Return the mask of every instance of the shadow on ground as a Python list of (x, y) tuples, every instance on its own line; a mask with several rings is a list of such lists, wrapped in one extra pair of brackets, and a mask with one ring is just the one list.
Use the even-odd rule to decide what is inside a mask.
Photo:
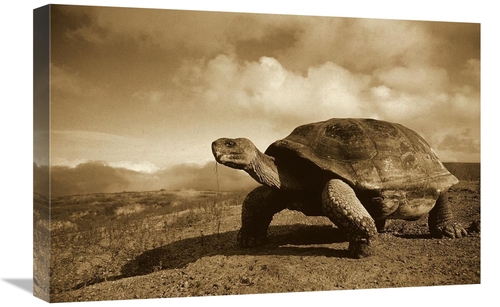
[(269, 240), (267, 244), (256, 248), (242, 248), (236, 245), (237, 232), (235, 231), (196, 237), (177, 241), (161, 247), (146, 251), (123, 266), (121, 271), (122, 275), (115, 279), (149, 274), (155, 271), (180, 268), (201, 258), (218, 255), (230, 256), (235, 255), (323, 255), (331, 257), (347, 257), (347, 251), (313, 245), (346, 242), (345, 236), (337, 229), (329, 226), (298, 225), (274, 226), (269, 227)]
[[(296, 256), (323, 256), (341, 258), (349, 258), (347, 251), (347, 244), (340, 249), (333, 248), (325, 245), (348, 242), (345, 236), (338, 228), (327, 225), (313, 225), (296, 224), (290, 225), (270, 226), (268, 233), (268, 244), (255, 248), (241, 248), (236, 243), (237, 231), (231, 231), (217, 234), (205, 235), (179, 240), (163, 246), (146, 251), (124, 264), (121, 268), (120, 275), (106, 278), (107, 281), (118, 280), (124, 278), (146, 275), (158, 271), (174, 269), (181, 269), (201, 258), (221, 255), (225, 256), (246, 255), (273, 255)], [(427, 239), (431, 238), (430, 234), (424, 233), (403, 234), (389, 231), (396, 237), (412, 240)], [(72, 290), (106, 281), (103, 279), (95, 279), (97, 280), (76, 285)]]

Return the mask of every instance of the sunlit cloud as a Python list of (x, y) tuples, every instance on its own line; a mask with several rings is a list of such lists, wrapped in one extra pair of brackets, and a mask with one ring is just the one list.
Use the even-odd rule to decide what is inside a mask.
[(449, 81), (446, 69), (437, 67), (421, 66), (416, 66), (406, 67), (398, 66), (379, 69), (374, 72), (375, 77), (384, 85), (395, 90), (408, 93), (417, 94), (421, 96), (426, 96), (433, 93), (445, 91), (449, 85)]
[(160, 170), (161, 169), (157, 166), (149, 162), (134, 162), (124, 161), (120, 161), (118, 162), (111, 162), (107, 165), (117, 168), (122, 168), (135, 171), (137, 172), (148, 173), (154, 173)]
[[(183, 87), (183, 75), (178, 76), (180, 97), (183, 91), (190, 91), (189, 98), (210, 106), (210, 114), (234, 113), (236, 118), (244, 115), (254, 117), (260, 116), (261, 120), (275, 126), (278, 131), (284, 131), (281, 127), (292, 121), (297, 124), (334, 117), (370, 117), (398, 122), (409, 126), (426, 135), (431, 141), (436, 142), (449, 130), (468, 128), (476, 131), (479, 126), (479, 110), (480, 103), (478, 93), (466, 86), (462, 87), (451, 86), (447, 73), (444, 69), (436, 67), (395, 67), (377, 70), (372, 76), (366, 74), (354, 73), (345, 68), (330, 62), (310, 68), (305, 76), (286, 69), (275, 58), (263, 57), (257, 62), (240, 63), (230, 56), (224, 55), (207, 62), (189, 63), (190, 73), (185, 75), (187, 87)], [(279, 118), (288, 120), (279, 122)], [(223, 119), (231, 120), (230, 116)], [(429, 133), (433, 131), (434, 137)]]

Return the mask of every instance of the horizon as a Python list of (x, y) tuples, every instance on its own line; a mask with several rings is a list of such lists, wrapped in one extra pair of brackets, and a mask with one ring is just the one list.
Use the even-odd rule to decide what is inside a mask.
[[(51, 190), (51, 197), (59, 197), (94, 194), (103, 194), (155, 192), (162, 191), (172, 192), (179, 191), (197, 191), (234, 192), (247, 191), (260, 185), (244, 171), (232, 169), (218, 163), (216, 172), (212, 163), (202, 166), (192, 165), (176, 166), (172, 168), (157, 171), (153, 173), (148, 173), (122, 168), (117, 168), (94, 162), (87, 162), (75, 167), (53, 166), (51, 172), (51, 184), (57, 186)], [(34, 162), (35, 178), (48, 178), (48, 166), (39, 166)], [(48, 191), (48, 182), (38, 182), (34, 183), (34, 193), (48, 197), (42, 191)], [(454, 165), (481, 165), (481, 162), (442, 162), (447, 167)], [(470, 176), (477, 171), (472, 177), (480, 176), (480, 169), (478, 170), (468, 170), (454, 176)], [(99, 174), (101, 179), (97, 182), (85, 179), (92, 178), (88, 173)], [(176, 175), (175, 180), (166, 178)], [(77, 182), (76, 178), (85, 178)], [(93, 182), (85, 186), (85, 182)], [(448, 170), (452, 173), (457, 170)]]

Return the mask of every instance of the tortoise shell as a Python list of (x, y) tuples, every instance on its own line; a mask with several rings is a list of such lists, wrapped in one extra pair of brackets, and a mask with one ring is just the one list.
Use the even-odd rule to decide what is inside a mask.
[(272, 156), (281, 155), (282, 158), (289, 154), (295, 154), (312, 162), (322, 169), (333, 173), (340, 177), (352, 186), (369, 190), (406, 189), (424, 188), (436, 191), (445, 190), (459, 181), (445, 168), (427, 142), (415, 132), (399, 124), (371, 119), (348, 118), (350, 119), (332, 119), (320, 122), (302, 125), (296, 128), (289, 136), (270, 145), (265, 153)]

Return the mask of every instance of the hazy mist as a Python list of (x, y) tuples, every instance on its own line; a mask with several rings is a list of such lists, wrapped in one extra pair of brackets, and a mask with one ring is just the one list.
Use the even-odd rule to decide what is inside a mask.
[[(185, 189), (233, 191), (247, 189), (258, 185), (245, 172), (237, 171), (218, 164), (215, 169), (215, 162), (200, 166), (192, 164), (182, 164), (166, 169), (151, 173), (140, 172), (122, 168), (109, 166), (102, 162), (90, 162), (80, 164), (75, 167), (57, 166), (51, 167), (50, 177), (51, 187), (51, 197), (93, 193), (111, 193), (127, 191), (150, 191), (163, 189), (170, 190), (181, 190)], [(47, 196), (49, 181), (48, 177), (49, 167), (34, 165), (34, 192)]]

